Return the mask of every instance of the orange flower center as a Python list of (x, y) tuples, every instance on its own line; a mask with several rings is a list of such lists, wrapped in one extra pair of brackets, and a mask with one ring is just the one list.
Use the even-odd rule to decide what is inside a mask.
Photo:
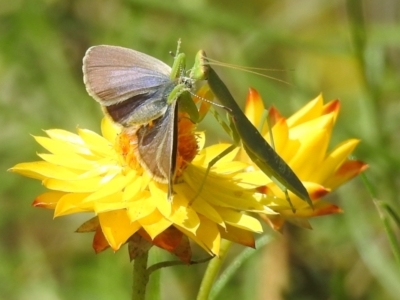
[(176, 177), (181, 177), (182, 173), (189, 163), (193, 160), (196, 155), (198, 151), (198, 146), (194, 130), (196, 126), (189, 118), (187, 114), (183, 113), (179, 113), (178, 126), (178, 153), (177, 160)]
[[(195, 125), (189, 118), (187, 114), (183, 113), (179, 113), (178, 118), (178, 136), (177, 141), (178, 145), (177, 149), (176, 172), (176, 178), (181, 176), (183, 171), (194, 158), (198, 151), (198, 147), (194, 130), (195, 130)], [(118, 137), (117, 146), (117, 150), (121, 155), (124, 162), (131, 168), (136, 170), (140, 174), (142, 174), (144, 169), (140, 164), (135, 153), (137, 153), (138, 138), (136, 134), (137, 131), (142, 125), (123, 128)]]

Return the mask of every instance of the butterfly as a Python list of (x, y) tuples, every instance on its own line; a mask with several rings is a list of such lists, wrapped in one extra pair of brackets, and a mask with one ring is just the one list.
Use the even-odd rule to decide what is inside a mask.
[(172, 68), (163, 62), (149, 55), (130, 49), (122, 47), (105, 45), (94, 46), (88, 49), (83, 59), (83, 67), (84, 81), (87, 91), (102, 107), (104, 112), (115, 122), (127, 128), (140, 125), (136, 133), (138, 139), (137, 148), (137, 159), (141, 165), (155, 181), (168, 184), (168, 200), (172, 201), (173, 191), (172, 187), (176, 172), (178, 121), (178, 100), (186, 93), (191, 93), (196, 79), (186, 75), (184, 54), (179, 52), (179, 44)]

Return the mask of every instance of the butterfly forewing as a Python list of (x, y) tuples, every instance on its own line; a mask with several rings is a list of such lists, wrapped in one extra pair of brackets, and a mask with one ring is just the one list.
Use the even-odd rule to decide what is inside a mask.
[(115, 121), (125, 126), (136, 124), (143, 124), (161, 116), (165, 111), (167, 107), (166, 93), (174, 83), (170, 79), (171, 68), (169, 66), (157, 59), (140, 52), (120, 47), (103, 45), (89, 48), (83, 60), (83, 66), (84, 80), (88, 93), (103, 106), (105, 110), (111, 117)]
[(126, 100), (110, 106), (103, 107), (107, 114), (110, 115), (113, 120), (125, 126), (129, 126), (137, 123), (138, 125), (148, 123), (153, 120), (162, 116), (166, 111), (169, 105), (167, 102), (168, 96), (175, 86), (175, 82), (168, 81), (162, 86), (161, 86), (156, 90), (147, 93), (134, 96)]

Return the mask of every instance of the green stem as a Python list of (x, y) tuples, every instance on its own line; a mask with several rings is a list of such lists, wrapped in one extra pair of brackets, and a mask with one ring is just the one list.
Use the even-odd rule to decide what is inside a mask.
[(378, 200), (375, 192), (372, 185), (365, 174), (361, 174), (361, 177), (374, 203), (384, 227), (387, 237), (391, 247), (392, 252), (395, 258), (397, 264), (400, 268), (400, 247), (395, 233), (390, 223), (390, 216), (399, 228), (400, 224), (400, 220), (398, 216), (388, 203)]
[(149, 279), (149, 275), (147, 271), (148, 251), (146, 251), (146, 252), (136, 257), (134, 261), (133, 268), (133, 281), (132, 296), (132, 300), (145, 300), (146, 291), (146, 287), (148, 283)]
[(395, 258), (397, 264), (400, 268), (400, 248), (397, 239), (396, 235), (390, 223), (390, 219), (388, 215), (390, 215), (389, 211), (391, 210), (390, 206), (382, 201), (374, 200), (375, 206), (376, 204), (377, 209), (385, 230), (388, 239), (391, 247), (392, 252)]
[(238, 254), (235, 258), (224, 270), (219, 276), (217, 280), (214, 283), (210, 293), (209, 300), (217, 299), (218, 295), (224, 287), (226, 287), (229, 280), (231, 280), (234, 275), (243, 264), (247, 262), (249, 258), (253, 256), (261, 249), (267, 244), (273, 240), (272, 235), (265, 235), (265, 234), (256, 240), (256, 248), (246, 248)]
[(207, 268), (200, 286), (199, 292), (196, 300), (205, 300), (209, 299), (209, 295), (215, 279), (219, 272), (222, 264), (225, 258), (228, 251), (232, 244), (232, 242), (226, 240), (222, 240), (219, 255), (219, 257), (216, 257), (210, 261)]

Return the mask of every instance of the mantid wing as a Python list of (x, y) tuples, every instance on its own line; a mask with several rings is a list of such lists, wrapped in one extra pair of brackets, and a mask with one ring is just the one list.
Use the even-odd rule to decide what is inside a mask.
[[(280, 187), (285, 187), (310, 205), (313, 205), (306, 189), (300, 180), (290, 167), (286, 163), (274, 150), (266, 141), (255, 127), (251, 123), (242, 111), (223, 82), (212, 68), (208, 65), (207, 76), (208, 84), (215, 95), (228, 112), (242, 141), (245, 150), (256, 165)], [(287, 190), (283, 189), (284, 193)]]

